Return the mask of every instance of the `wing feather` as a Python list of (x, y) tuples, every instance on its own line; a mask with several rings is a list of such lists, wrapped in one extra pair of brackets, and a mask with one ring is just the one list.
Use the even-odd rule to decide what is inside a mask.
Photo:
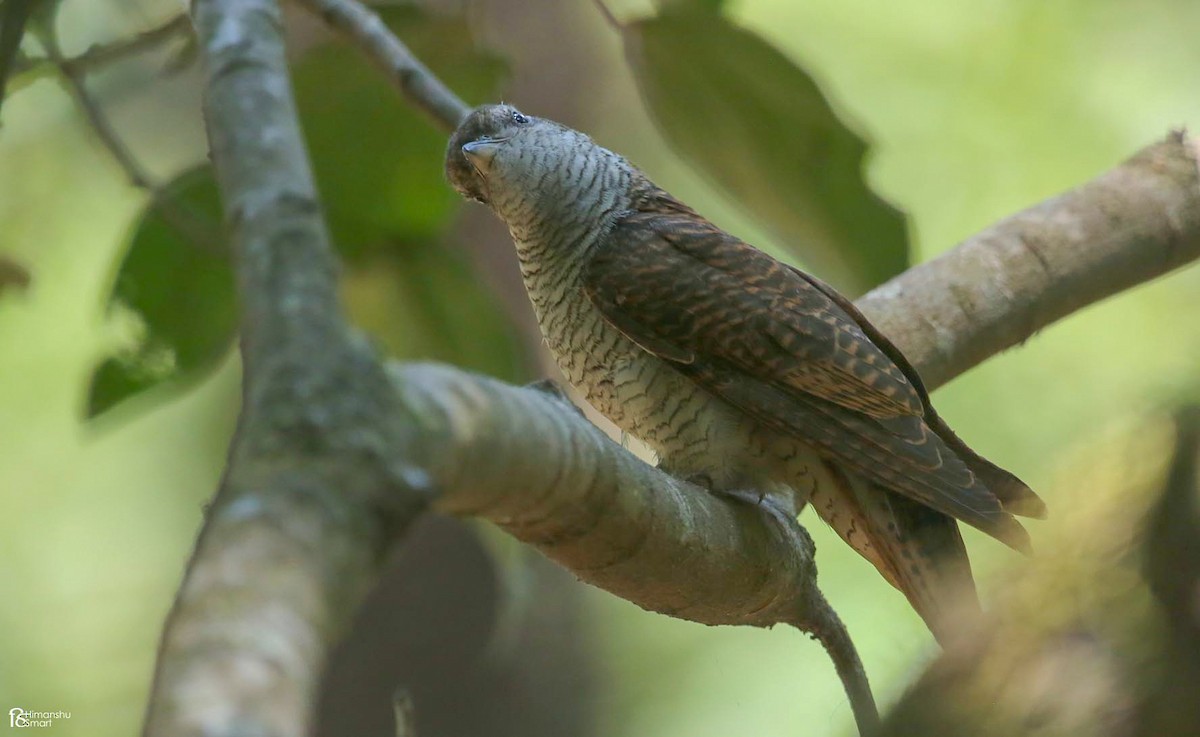
[(1028, 537), (974, 468), (981, 468), (1003, 483), (1012, 498), (1036, 499), (1023, 483), (972, 453), (933, 412), (920, 378), (899, 352), (846, 300), (827, 286), (727, 234), (676, 202), (659, 197), (655, 206), (627, 214), (615, 224), (608, 242), (592, 253), (584, 272), (584, 291), (603, 316), (640, 347), (670, 362), (704, 388), (776, 430), (804, 439), (866, 479), (986, 531), (1016, 548), (1028, 548)]

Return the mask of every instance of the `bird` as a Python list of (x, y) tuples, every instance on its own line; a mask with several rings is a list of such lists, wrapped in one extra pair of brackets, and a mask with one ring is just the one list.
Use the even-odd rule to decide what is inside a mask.
[(972, 451), (936, 413), (918, 373), (899, 350), (844, 296), (812, 275), (780, 261), (724, 231), (654, 183), (629, 161), (578, 131), (503, 103), (471, 110), (449, 139), (445, 162), (447, 181), (464, 197), (486, 205), (507, 227), (515, 245), (522, 277), (545, 342), (568, 382), (601, 414), (650, 448), (663, 472), (741, 499), (751, 492), (798, 515), (807, 505), (905, 597), (943, 645), (964, 602), (978, 610), (978, 598), (958, 521), (974, 526), (1018, 551), (1030, 551), (1030, 536), (1014, 516), (1045, 517), (1046, 505), (1024, 482)]

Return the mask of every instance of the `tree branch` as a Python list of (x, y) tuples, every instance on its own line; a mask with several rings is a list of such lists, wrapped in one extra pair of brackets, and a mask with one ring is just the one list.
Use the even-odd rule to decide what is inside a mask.
[(1025, 340), (1049, 324), (1092, 303), (1166, 273), (1200, 257), (1200, 142), (1177, 131), (1160, 143), (1145, 148), (1122, 165), (1069, 192), (1046, 201), (993, 225), (940, 257), (914, 267), (862, 297), (857, 305), (907, 356), (932, 390), (987, 358)]
[(794, 626), (816, 637), (829, 652), (847, 692), (861, 733), (873, 734), (879, 720), (863, 667), (846, 629), (817, 587), (813, 543), (793, 515), (711, 494), (649, 466), (608, 438), (565, 399), (535, 387), (518, 388), (442, 365), (397, 364), (390, 367), (393, 384), (420, 423), (428, 472), (437, 480), (439, 495), (434, 508), (450, 514), (486, 518), (593, 584), (651, 611), (710, 625)]
[(86, 86), (83, 72), (64, 57), (54, 34), (48, 34), (45, 43), (49, 61), (58, 68), (78, 109), (87, 119), (92, 129), (135, 187), (157, 194), (158, 190), (152, 178), (126, 145)]
[(616, 444), (566, 402), (540, 390), (512, 386), (446, 366), (400, 363), (389, 368), (394, 386), (419, 421), (426, 448), (426, 469), (437, 481), (439, 493), (435, 508), (445, 513), (489, 519), (519, 539), (534, 546), (587, 581), (651, 610), (706, 624), (775, 624), (792, 619), (814, 577), (811, 542), (790, 525), (764, 524), (764, 509), (719, 497), (656, 470)]
[(151, 50), (168, 41), (189, 31), (191, 27), (188, 15), (181, 13), (156, 26), (135, 35), (109, 43), (94, 45), (77, 56), (66, 58), (49, 55), (45, 58), (20, 59), (15, 66), (14, 74), (30, 74), (57, 66), (64, 72), (69, 74), (82, 75), (122, 61)]
[(187, 15), (181, 15), (159, 27), (125, 41), (95, 48), (74, 59), (63, 56), (56, 34), (50, 33), (44, 39), (47, 55), (46, 62), (58, 69), (77, 108), (89, 123), (92, 130), (134, 187), (141, 189), (149, 194), (153, 205), (170, 225), (194, 247), (204, 250), (214, 249), (213, 225), (180, 202), (155, 179), (125, 142), (87, 85), (86, 74), (88, 70), (141, 52), (190, 27)]
[[(194, 17), (208, 72), (207, 117), (213, 160), (233, 237), (243, 312), (244, 401), (227, 469), (163, 636), (146, 728), (147, 735), (296, 735), (308, 732), (315, 688), (326, 652), (376, 576), (380, 559), (431, 497), (444, 513), (484, 516), (554, 558), (584, 579), (649, 609), (708, 624), (797, 624), (839, 651), (845, 636), (820, 608), (810, 541), (791, 517), (703, 492), (637, 461), (557, 398), (444, 367), (395, 366), (385, 371), (363, 341), (345, 326), (336, 297), (336, 267), (304, 154), (284, 66), (278, 9), (271, 0), (195, 0)], [(1058, 316), (1200, 255), (1200, 195), (1195, 148), (1176, 135), (1087, 186), (1008, 220), (927, 266), (916, 269), (868, 296), (863, 303), (934, 386), (988, 354), (1021, 340)], [(865, 729), (873, 712), (858, 662), (834, 656)], [(967, 315), (954, 297), (964, 270), (980, 280), (979, 315)]]
[(299, 735), (308, 733), (317, 682), (328, 651), (376, 577), (382, 556), (427, 502), (429, 478), (403, 456), (418, 445), (410, 419), (366, 341), (346, 328), (336, 297), (336, 267), (299, 130), (285, 65), (279, 10), (272, 0), (196, 0), (192, 11), (208, 75), (205, 108), (212, 157), (231, 234), (242, 305), (243, 406), (225, 474), (164, 631), (145, 725), (147, 735)]
[(350, 40), (370, 61), (374, 63), (409, 101), (428, 115), (437, 127), (448, 133), (453, 131), (470, 111), (469, 107), (419, 60), (409, 50), (387, 27), (376, 13), (355, 0), (297, 0), (298, 4), (304, 6)]

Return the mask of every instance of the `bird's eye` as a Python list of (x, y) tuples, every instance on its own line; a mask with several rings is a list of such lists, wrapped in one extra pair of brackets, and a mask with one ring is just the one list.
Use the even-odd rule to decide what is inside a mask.
[(529, 122), (529, 118), (518, 111), (513, 110), (510, 115), (512, 122), (516, 124), (521, 125), (525, 124)]

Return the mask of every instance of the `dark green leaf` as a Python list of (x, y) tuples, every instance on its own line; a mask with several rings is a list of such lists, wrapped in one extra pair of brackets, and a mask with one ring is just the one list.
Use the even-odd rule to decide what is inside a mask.
[(141, 320), (144, 334), (138, 344), (105, 362), (94, 374), (88, 400), (88, 416), (100, 413), (129, 396), (175, 375), (191, 378), (210, 369), (229, 347), (236, 325), (236, 304), (232, 274), (221, 229), (219, 200), (210, 168), (205, 167), (182, 176), (169, 186), (160, 204), (150, 207), (137, 225), (129, 248), (121, 264), (110, 300), (129, 309)]
[(907, 266), (908, 248), (904, 215), (869, 190), (862, 177), (866, 143), (837, 117), (812, 78), (764, 40), (708, 9), (681, 2), (657, 17), (628, 25), (625, 30), (626, 51), (643, 97), (661, 131), (674, 148), (775, 233), (780, 242), (830, 280), (847, 291), (860, 292), (902, 271)]
[[(444, 181), (443, 166), (446, 137), (394, 91), (388, 82), (347, 45), (335, 44), (313, 51), (295, 68), (295, 85), (306, 136), (331, 229), (346, 266), (343, 293), (352, 318), (397, 357), (443, 360), (508, 379), (522, 378), (522, 362), (512, 329), (462, 258), (442, 245), (440, 237), (462, 200)], [(386, 24), (446, 83), (467, 100), (493, 97), (506, 68), (499, 58), (474, 49), (465, 21), (425, 14), (411, 7), (377, 7)]]
[(0, 295), (10, 288), (24, 289), (28, 287), (31, 281), (31, 275), (25, 267), (7, 257), (0, 255)]

